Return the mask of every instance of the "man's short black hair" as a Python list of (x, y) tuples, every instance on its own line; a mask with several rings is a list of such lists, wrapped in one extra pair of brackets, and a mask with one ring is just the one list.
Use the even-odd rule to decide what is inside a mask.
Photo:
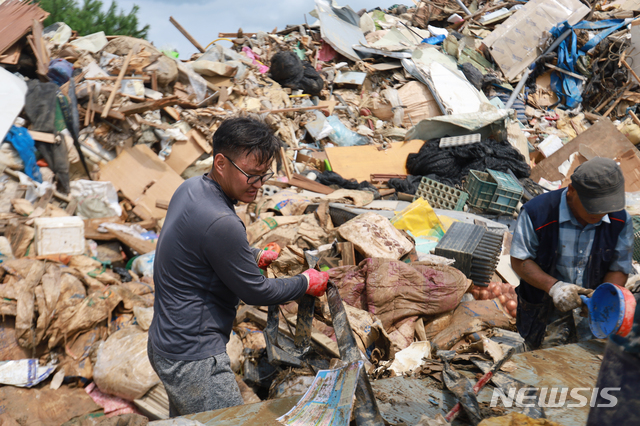
[(266, 123), (250, 117), (236, 117), (234, 118), (229, 118), (223, 121), (212, 137), (213, 151), (214, 156), (220, 153), (235, 159), (240, 155), (247, 155), (255, 154), (259, 164), (264, 164), (272, 160), (280, 147), (280, 141), (274, 134)]

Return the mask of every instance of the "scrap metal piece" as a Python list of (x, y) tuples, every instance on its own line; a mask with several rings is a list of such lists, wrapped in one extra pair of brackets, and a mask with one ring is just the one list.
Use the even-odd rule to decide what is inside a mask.
[[(354, 336), (341, 298), (337, 288), (333, 282), (329, 280), (326, 293), (335, 332), (342, 360), (349, 363), (361, 360), (361, 355)], [(357, 425), (362, 426), (382, 426), (385, 424), (380, 413), (372, 388), (365, 370), (361, 369), (359, 375), (358, 382), (355, 394), (356, 398), (355, 406), (353, 410)]]
[(303, 296), (298, 305), (298, 312), (294, 342), (296, 347), (303, 350), (310, 347), (313, 316), (314, 316), (315, 297), (308, 295)]
[[(267, 354), (269, 363), (273, 365), (289, 365), (297, 368), (301, 368), (305, 366), (304, 362), (299, 359), (301, 353), (297, 353), (295, 346), (287, 347), (288, 341), (283, 339), (279, 341), (278, 337), (279, 315), (278, 305), (269, 306), (267, 324), (264, 330)], [(280, 348), (285, 345), (286, 349)]]
[(455, 353), (455, 351), (438, 351), (438, 355), (444, 363), (444, 368), (442, 372), (443, 381), (448, 390), (452, 392), (458, 399), (465, 411), (472, 425), (476, 425), (482, 420), (482, 416), (480, 412), (480, 408), (472, 385), (470, 381), (455, 370), (449, 363), (452, 358), (451, 352)]

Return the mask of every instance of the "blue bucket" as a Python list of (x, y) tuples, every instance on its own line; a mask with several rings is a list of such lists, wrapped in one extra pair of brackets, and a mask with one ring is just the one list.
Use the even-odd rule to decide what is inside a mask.
[(583, 301), (587, 306), (589, 314), (589, 320), (590, 328), (595, 337), (600, 338), (607, 338), (609, 335), (617, 333), (622, 325), (625, 318), (625, 297), (621, 290), (613, 284), (609, 283), (604, 283), (598, 286), (590, 298), (584, 296), (580, 296)]

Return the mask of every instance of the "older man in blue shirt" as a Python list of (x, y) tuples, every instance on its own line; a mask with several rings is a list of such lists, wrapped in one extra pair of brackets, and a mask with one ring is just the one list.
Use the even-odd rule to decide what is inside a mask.
[(625, 210), (624, 178), (621, 169), (612, 159), (595, 158), (578, 167), (572, 176), (572, 183), (565, 189), (550, 192), (537, 197), (525, 204), (518, 220), (511, 248), (511, 262), (515, 272), (522, 278), (518, 291), (517, 329), (531, 348), (543, 347), (592, 338), (587, 322), (578, 314), (582, 305), (580, 294), (590, 294), (600, 283), (609, 282), (624, 286), (632, 267), (633, 228), (631, 218)]

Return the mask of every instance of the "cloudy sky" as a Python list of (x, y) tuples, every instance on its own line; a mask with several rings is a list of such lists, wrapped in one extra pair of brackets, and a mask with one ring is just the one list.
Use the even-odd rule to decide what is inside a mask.
[[(117, 0), (118, 7), (128, 12), (135, 3), (140, 7), (138, 17), (142, 25), (149, 24), (151, 28), (148, 39), (160, 48), (167, 46), (177, 49), (182, 59), (186, 59), (198, 50), (168, 21), (171, 15), (204, 47), (217, 38), (218, 32), (235, 32), (240, 27), (246, 32), (255, 32), (260, 30), (270, 32), (276, 27), (283, 29), (288, 24), (294, 25), (304, 23), (304, 15), (307, 14), (307, 20), (310, 24), (316, 20), (308, 14), (315, 6), (314, 0), (145, 0)], [(389, 7), (397, 2), (390, 0), (337, 0), (338, 5), (342, 6), (347, 4), (357, 11), (363, 8), (368, 10), (378, 7)], [(107, 0), (105, 6), (111, 3)], [(406, 1), (408, 5), (412, 1)], [(231, 44), (223, 41), (221, 43)]]

